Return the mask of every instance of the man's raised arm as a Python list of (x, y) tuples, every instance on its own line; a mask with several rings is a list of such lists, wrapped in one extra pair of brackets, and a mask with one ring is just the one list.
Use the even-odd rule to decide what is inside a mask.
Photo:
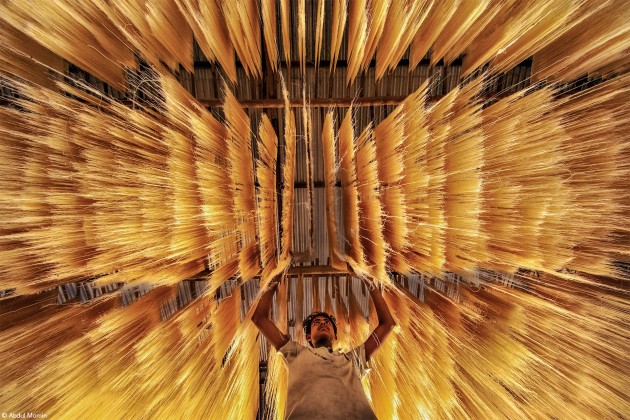
[(274, 347), (277, 351), (289, 341), (289, 338), (281, 332), (269, 317), (273, 299), (273, 295), (277, 289), (282, 274), (279, 274), (270, 284), (268, 288), (262, 295), (252, 316), (252, 320), (261, 332)]
[(370, 289), (370, 295), (374, 304), (379, 323), (373, 332), (364, 343), (365, 354), (366, 360), (369, 360), (371, 355), (374, 353), (389, 334), (396, 324), (382, 295), (380, 290), (377, 288)]

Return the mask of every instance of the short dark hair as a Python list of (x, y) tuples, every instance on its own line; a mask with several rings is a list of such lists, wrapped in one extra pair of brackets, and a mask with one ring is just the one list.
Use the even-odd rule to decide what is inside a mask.
[(311, 323), (316, 317), (321, 316), (326, 318), (332, 323), (335, 335), (337, 335), (337, 331), (336, 318), (331, 314), (324, 312), (313, 312), (303, 320), (303, 329), (305, 334), (311, 334)]

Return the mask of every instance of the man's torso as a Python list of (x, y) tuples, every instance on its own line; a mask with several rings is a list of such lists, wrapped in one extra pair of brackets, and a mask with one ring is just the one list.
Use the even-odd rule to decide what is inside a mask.
[(376, 419), (366, 397), (359, 378), (360, 370), (366, 369), (366, 365), (362, 346), (349, 353), (331, 352), (324, 347), (316, 348), (304, 347), (290, 340), (280, 351), (286, 360), (289, 370), (286, 411), (286, 419), (337, 419)]

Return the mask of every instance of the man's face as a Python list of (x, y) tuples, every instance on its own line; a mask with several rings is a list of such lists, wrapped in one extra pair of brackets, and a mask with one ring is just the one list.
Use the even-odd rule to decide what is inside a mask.
[(310, 340), (314, 348), (323, 346), (330, 347), (335, 337), (333, 326), (331, 322), (327, 317), (323, 316), (317, 316), (312, 320), (311, 324), (311, 328), (310, 335), (306, 336), (307, 340)]

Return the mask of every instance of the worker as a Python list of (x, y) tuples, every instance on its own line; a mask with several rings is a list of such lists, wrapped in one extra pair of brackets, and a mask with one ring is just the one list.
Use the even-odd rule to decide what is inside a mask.
[(364, 343), (349, 352), (342, 352), (333, 349), (333, 344), (337, 337), (337, 328), (335, 316), (322, 312), (314, 312), (303, 321), (303, 329), (308, 346), (300, 345), (281, 332), (269, 318), (273, 295), (279, 283), (279, 276), (270, 283), (268, 290), (263, 293), (252, 317), (253, 321), (274, 348), (280, 352), (288, 367), (288, 385), (284, 419), (344, 419), (376, 419), (361, 385), (361, 378), (369, 371), (368, 364), (370, 358), (383, 342), (396, 324), (379, 289), (373, 287), (370, 292), (378, 318), (379, 324)]

